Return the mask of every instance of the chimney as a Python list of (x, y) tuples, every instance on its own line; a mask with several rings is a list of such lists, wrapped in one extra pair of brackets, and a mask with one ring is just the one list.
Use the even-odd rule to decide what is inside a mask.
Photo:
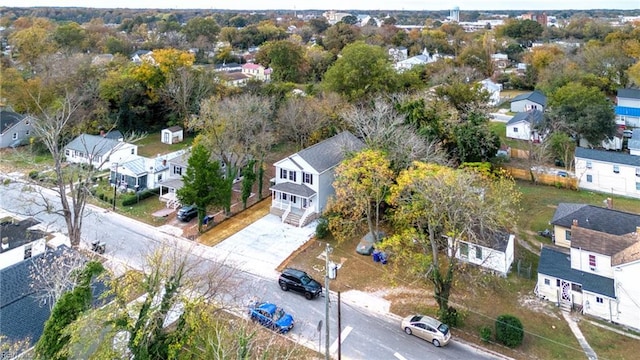
[(612, 197), (611, 199), (610, 197), (606, 199), (607, 207), (609, 209), (613, 209), (613, 204)]
[(578, 227), (578, 221), (577, 219), (573, 219), (573, 223), (572, 225), (576, 227)]

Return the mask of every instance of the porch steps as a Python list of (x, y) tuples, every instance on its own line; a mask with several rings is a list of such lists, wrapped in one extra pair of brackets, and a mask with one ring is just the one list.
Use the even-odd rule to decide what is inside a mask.
[(560, 307), (562, 311), (571, 312), (573, 310), (571, 304), (567, 302), (560, 302)]
[(297, 214), (293, 212), (289, 212), (289, 213), (286, 217), (283, 222), (297, 227), (300, 225), (300, 221), (301, 215)]

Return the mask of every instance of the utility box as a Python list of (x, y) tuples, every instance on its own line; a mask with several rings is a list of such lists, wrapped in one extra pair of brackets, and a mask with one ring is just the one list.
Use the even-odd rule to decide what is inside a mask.
[(329, 279), (334, 280), (335, 280), (337, 276), (337, 272), (338, 268), (337, 264), (333, 263), (334, 262), (329, 262), (329, 266), (327, 270)]

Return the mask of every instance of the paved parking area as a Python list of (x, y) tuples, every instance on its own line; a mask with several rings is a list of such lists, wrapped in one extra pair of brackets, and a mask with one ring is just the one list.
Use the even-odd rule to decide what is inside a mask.
[(279, 274), (275, 269), (294, 252), (312, 238), (315, 232), (316, 225), (315, 221), (305, 227), (301, 228), (282, 223), (280, 218), (272, 214), (268, 214), (235, 233), (213, 247), (209, 248), (208, 252), (218, 260), (224, 260), (227, 264), (235, 266), (241, 270), (265, 277), (277, 278)]

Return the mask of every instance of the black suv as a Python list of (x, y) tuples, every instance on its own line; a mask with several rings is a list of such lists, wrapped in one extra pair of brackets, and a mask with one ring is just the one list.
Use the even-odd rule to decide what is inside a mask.
[(180, 209), (177, 214), (177, 218), (182, 221), (184, 222), (188, 222), (192, 219), (197, 216), (198, 212), (197, 207), (194, 205), (188, 205), (190, 206), (185, 206)]
[(291, 268), (286, 268), (281, 274), (278, 281), (280, 288), (284, 291), (292, 290), (304, 294), (306, 299), (310, 300), (319, 296), (323, 292), (320, 283), (310, 277), (306, 272)]

